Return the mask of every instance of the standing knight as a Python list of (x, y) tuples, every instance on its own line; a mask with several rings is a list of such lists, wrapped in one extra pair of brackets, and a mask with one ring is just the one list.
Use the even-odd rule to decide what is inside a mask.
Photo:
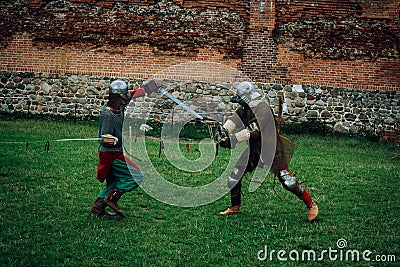
[[(250, 82), (242, 82), (237, 86), (236, 93), (231, 101), (240, 105), (231, 118), (227, 120), (224, 124), (218, 131), (219, 146), (231, 149), (235, 148), (237, 143), (243, 142), (247, 142), (248, 146), (242, 154), (236, 164), (228, 180), (228, 186), (230, 190), (231, 200), (231, 205), (224, 211), (219, 214), (226, 215), (240, 212), (241, 202), (241, 195), (242, 179), (245, 174), (253, 171), (256, 167), (271, 164), (271, 170), (279, 179), (284, 188), (294, 194), (305, 203), (308, 210), (308, 221), (314, 221), (318, 214), (318, 208), (308, 192), (297, 179), (289, 171), (288, 164), (295, 145), (288, 139), (277, 134), (277, 126), (272, 112), (266, 99), (258, 93)], [(273, 149), (276, 151), (272, 154)]]

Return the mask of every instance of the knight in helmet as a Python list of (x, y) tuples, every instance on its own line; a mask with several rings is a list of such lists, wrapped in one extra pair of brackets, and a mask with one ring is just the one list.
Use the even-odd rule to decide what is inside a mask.
[(138, 187), (143, 178), (143, 175), (138, 166), (128, 158), (124, 156), (122, 146), (122, 134), (125, 108), (131, 99), (143, 96), (146, 93), (151, 93), (157, 90), (157, 83), (152, 80), (141, 87), (133, 90), (128, 90), (128, 86), (126, 82), (118, 79), (112, 82), (109, 86), (109, 93), (108, 100), (103, 107), (100, 116), (99, 134), (100, 144), (98, 150), (99, 161), (97, 171), (97, 179), (101, 182), (107, 181), (105, 187), (99, 194), (91, 209), (92, 213), (102, 216), (111, 213), (106, 211), (107, 205), (120, 216), (125, 217), (125, 214), (117, 203), (122, 195), (133, 190)]
[(275, 119), (272, 111), (266, 99), (259, 93), (255, 89), (251, 82), (242, 82), (237, 86), (235, 95), (230, 101), (241, 104), (236, 110), (232, 117), (230, 117), (218, 131), (218, 135), (219, 145), (225, 148), (232, 149), (236, 147), (237, 143), (244, 142), (248, 145), (238, 160), (228, 180), (228, 186), (230, 190), (231, 200), (231, 205), (219, 214), (226, 215), (240, 212), (242, 179), (245, 174), (251, 172), (258, 166), (271, 163), (270, 169), (279, 179), (284, 188), (294, 194), (303, 201), (308, 210), (308, 219), (310, 222), (315, 220), (318, 214), (318, 207), (302, 184), (290, 172), (288, 166), (288, 160), (283, 156), (286, 152), (284, 143), (277, 133), (277, 129)]

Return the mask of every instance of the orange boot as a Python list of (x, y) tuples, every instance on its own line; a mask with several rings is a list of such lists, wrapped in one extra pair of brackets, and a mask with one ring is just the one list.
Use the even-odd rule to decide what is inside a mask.
[(308, 211), (308, 221), (311, 222), (315, 220), (317, 218), (318, 214), (318, 206), (312, 201), (311, 197), (308, 192), (304, 189), (303, 193), (299, 198), (304, 202), (307, 207)]
[(235, 205), (237, 206), (232, 206), (228, 207), (225, 211), (220, 212), (221, 215), (225, 215), (234, 214), (240, 212), (240, 205)]
[(311, 206), (309, 207), (308, 208), (308, 221), (311, 222), (315, 220), (317, 218), (318, 214), (318, 206), (314, 203), (316, 202), (312, 202)]

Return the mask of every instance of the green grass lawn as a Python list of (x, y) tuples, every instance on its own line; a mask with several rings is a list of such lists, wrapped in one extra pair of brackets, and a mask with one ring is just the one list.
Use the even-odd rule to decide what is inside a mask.
[[(306, 187), (320, 208), (320, 215), (315, 223), (308, 223), (306, 218), (307, 212), (301, 201), (277, 184), (276, 188), (282, 200), (273, 193), (273, 177), (270, 173), (259, 189), (252, 193), (248, 192), (249, 181), (245, 180), (242, 213), (224, 217), (217, 213), (229, 206), (229, 194), (208, 205), (191, 208), (186, 208), (166, 205), (150, 197), (140, 188), (123, 196), (120, 203), (128, 218), (110, 217), (99, 218), (90, 214), (90, 208), (102, 186), (95, 177), (97, 163), (97, 141), (50, 142), (49, 152), (44, 149), (45, 141), (66, 138), (95, 137), (97, 133), (97, 122), (62, 122), (39, 120), (12, 120), (1, 119), (0, 124), (0, 237), (0, 265), (5, 266), (298, 266), (398, 266), (400, 261), (400, 192), (399, 148), (389, 144), (375, 143), (358, 138), (326, 136), (291, 135), (298, 146), (290, 167), (302, 180), (307, 179)], [(170, 177), (184, 184), (192, 180), (193, 185), (202, 184), (207, 177), (204, 173), (191, 173), (187, 178), (181, 173), (171, 170)], [(363, 252), (368, 250), (372, 252), (366, 255), (371, 261), (364, 261), (360, 253), (360, 261), (344, 259), (349, 250)], [(169, 169), (164, 156), (154, 155), (153, 159), (155, 164), (167, 174)], [(305, 252), (316, 251), (316, 260), (301, 260), (301, 254)], [(213, 170), (224, 164), (224, 156), (227, 151), (221, 151)], [(157, 152), (159, 141), (148, 139), (146, 144)], [(339, 249), (336, 242), (340, 239), (346, 239), (347, 247)], [(197, 158), (195, 149), (187, 154), (188, 158)], [(263, 262), (257, 256), (263, 256), (267, 246), (267, 256)], [(25, 149), (25, 141), (30, 141), (29, 150)], [(279, 260), (278, 255), (280, 250), (286, 252)], [(376, 255), (387, 262), (377, 262)], [(293, 260), (298, 251), (300, 260)], [(391, 255), (397, 256), (394, 263)], [(321, 254), (325, 257), (318, 261)]]

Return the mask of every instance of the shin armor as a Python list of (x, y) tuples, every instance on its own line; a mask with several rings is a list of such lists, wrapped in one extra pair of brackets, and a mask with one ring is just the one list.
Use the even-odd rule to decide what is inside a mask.
[(289, 191), (293, 193), (298, 197), (300, 198), (302, 197), (305, 190), (304, 189), (302, 185), (298, 182), (297, 178), (291, 175), (289, 171), (285, 170), (281, 170), (278, 177), (284, 188)]

